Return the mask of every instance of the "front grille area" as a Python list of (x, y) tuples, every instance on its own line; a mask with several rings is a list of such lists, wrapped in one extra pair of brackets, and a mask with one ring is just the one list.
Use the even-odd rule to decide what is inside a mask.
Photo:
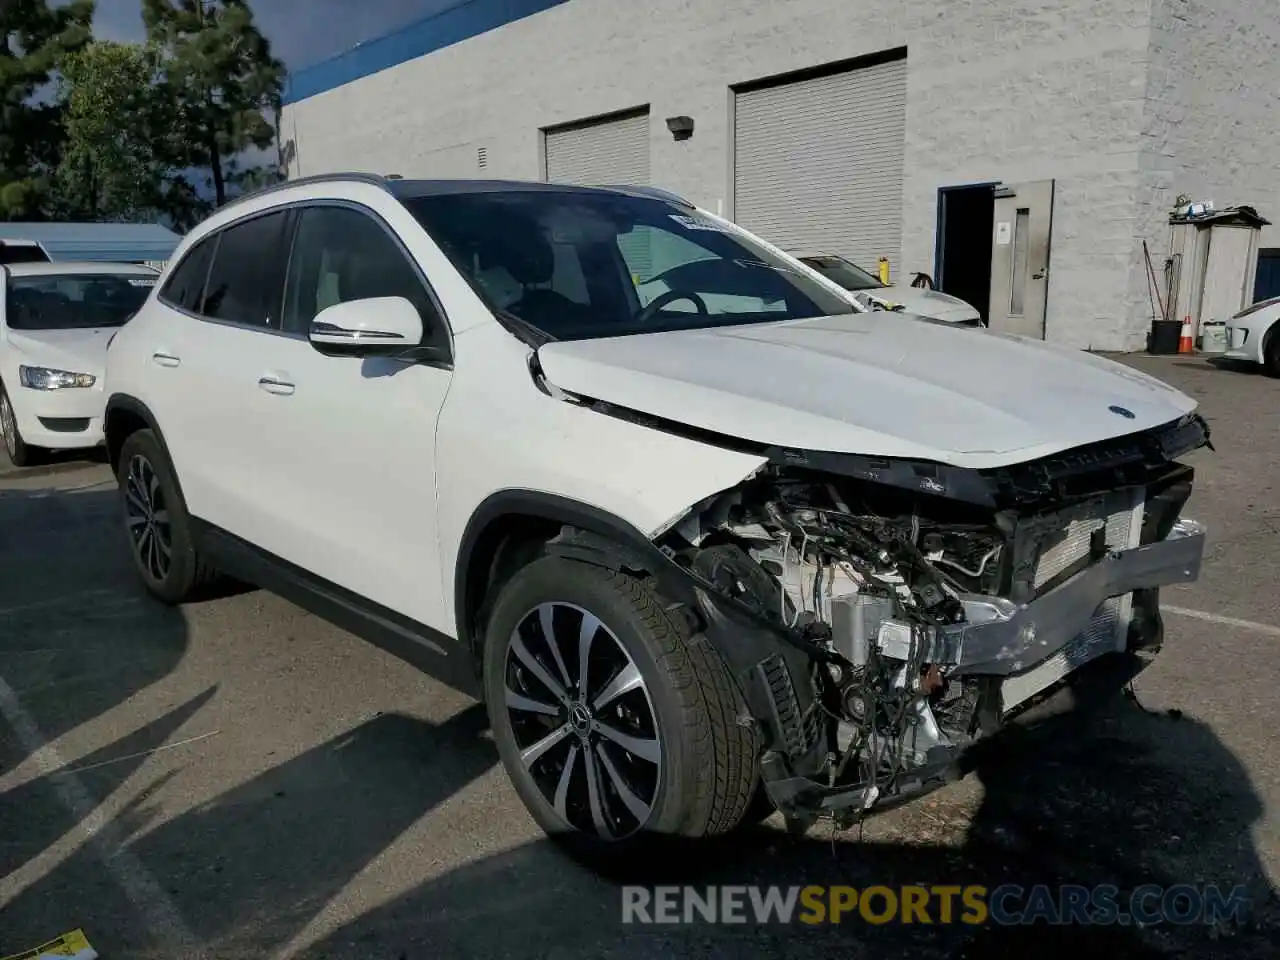
[[(1026, 603), (1044, 589), (1052, 589), (1058, 579), (1087, 564), (1095, 532), (1101, 530), (1108, 549), (1127, 549), (1140, 545), (1145, 507), (1145, 488), (1135, 487), (1106, 493), (1058, 511), (1028, 517), (1019, 523), (1014, 536), (1014, 563), (1011, 599)], [(1005, 705), (1019, 704), (1103, 653), (1125, 650), (1134, 597), (1130, 594), (1105, 600), (1095, 611), (1087, 627), (1059, 652), (1031, 670), (1005, 680), (1002, 689)]]
[(1137, 546), (1141, 528), (1144, 491), (1140, 488), (1129, 488), (1093, 497), (1060, 510), (1030, 516), (1019, 522), (1014, 536), (1011, 597), (1020, 602), (1031, 599), (1057, 578), (1087, 563), (1096, 533), (1101, 530), (1106, 547), (1115, 550)]

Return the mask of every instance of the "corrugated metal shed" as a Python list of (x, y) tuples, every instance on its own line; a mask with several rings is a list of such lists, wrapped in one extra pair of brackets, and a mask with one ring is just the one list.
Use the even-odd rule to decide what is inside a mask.
[(53, 261), (105, 261), (128, 262), (163, 261), (168, 260), (182, 237), (160, 224), (51, 222), (36, 223), (0, 222), (0, 240), (29, 240), (40, 244)]

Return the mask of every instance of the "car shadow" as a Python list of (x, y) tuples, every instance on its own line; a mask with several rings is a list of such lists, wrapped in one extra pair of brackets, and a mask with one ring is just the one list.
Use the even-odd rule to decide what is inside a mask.
[(1131, 702), (1118, 702), (1090, 720), (1073, 713), (1052, 719), (984, 757), (976, 773), (984, 794), (972, 816), (950, 809), (950, 790), (901, 810), (906, 826), (900, 839), (835, 843), (822, 825), (797, 840), (766, 824), (696, 850), (668, 864), (663, 883), (706, 885), (947, 885), (1117, 885), (1123, 892), (1144, 884), (1212, 883), (1247, 886), (1252, 907), (1244, 926), (1019, 926), (943, 924), (935, 911), (932, 923), (869, 923), (855, 915), (839, 924), (767, 923), (646, 925), (622, 923), (622, 889), (569, 861), (546, 840), (459, 868), (358, 918), (304, 951), (306, 960), (498, 956), (581, 957), (891, 957), (990, 960), (1098, 956), (1139, 959), (1225, 956), (1274, 960), (1278, 901), (1248, 834), (1263, 809), (1242, 766), (1207, 726), (1188, 718), (1148, 714)]
[[(103, 714), (169, 674), (187, 653), (187, 626), (181, 611), (154, 602), (142, 589), (131, 561), (113, 490), (98, 489), (75, 492), (0, 489), (0, 677), (47, 742), (53, 740)], [(0, 724), (0, 773), (14, 769), (26, 759), (31, 748), (10, 723)]]
[[(160, 784), (144, 789), (142, 797), (110, 822), (111, 830), (167, 896), (197, 943), (217, 958), (267, 957), (287, 946), (371, 862), (425, 814), (492, 768), (497, 759), (482, 707), (476, 705), (437, 725), (399, 714), (380, 715), (265, 772), (170, 820), (148, 798)], [(64, 930), (69, 922), (84, 929), (97, 949), (111, 956), (174, 956), (175, 946), (125, 902), (97, 851), (84, 846), (5, 907), (6, 929), (33, 943), (50, 930)]]
[[(188, 652), (188, 631), (182, 612), (155, 603), (143, 593), (132, 565), (113, 490), (60, 491), (51, 489), (0, 490), (0, 779), (0, 876), (6, 895), (44, 869), (35, 862), (61, 840), (76, 836), (96, 807), (137, 771), (147, 752), (162, 744), (215, 694), (212, 688), (168, 709), (162, 716), (139, 728), (117, 732), (114, 742), (75, 759), (73, 779), (61, 757), (46, 746), (94, 722), (169, 675)], [(5, 953), (18, 932), (6, 903), (1, 924), (0, 953)], [(106, 881), (96, 894), (109, 909), (129, 909)], [(37, 925), (30, 931), (36, 943), (61, 930), (66, 916), (55, 916), (52, 926)]]
[(1180, 360), (1174, 362), (1174, 366), (1206, 372), (1222, 372), (1252, 374), (1260, 374), (1264, 371), (1260, 365), (1221, 357), (1203, 357), (1193, 360)]

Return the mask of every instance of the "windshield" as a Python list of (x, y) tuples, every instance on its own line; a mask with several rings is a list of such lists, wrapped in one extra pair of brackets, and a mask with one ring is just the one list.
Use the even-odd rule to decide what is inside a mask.
[(805, 263), (845, 289), (852, 291), (879, 289), (885, 286), (873, 275), (843, 258), (831, 256), (824, 257), (808, 257), (802, 258)]
[(705, 327), (782, 321), (856, 312), (856, 308), (831, 290), (750, 239), (684, 207), (656, 199), (576, 190), (510, 190), (405, 198), (406, 205), (482, 297), (499, 313), (515, 317), (554, 339), (583, 339)]
[(6, 322), (11, 330), (50, 330), (121, 326), (141, 307), (156, 282), (154, 277), (139, 275), (92, 274), (88, 275), (46, 275), (9, 278), (6, 295)]

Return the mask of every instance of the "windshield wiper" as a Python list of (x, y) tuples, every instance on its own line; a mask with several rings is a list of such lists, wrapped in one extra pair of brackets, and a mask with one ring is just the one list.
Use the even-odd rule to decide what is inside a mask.
[(800, 272), (790, 268), (768, 263), (760, 260), (755, 260), (743, 258), (738, 258), (731, 261), (741, 266), (764, 268), (780, 273), (796, 276), (803, 276)]

